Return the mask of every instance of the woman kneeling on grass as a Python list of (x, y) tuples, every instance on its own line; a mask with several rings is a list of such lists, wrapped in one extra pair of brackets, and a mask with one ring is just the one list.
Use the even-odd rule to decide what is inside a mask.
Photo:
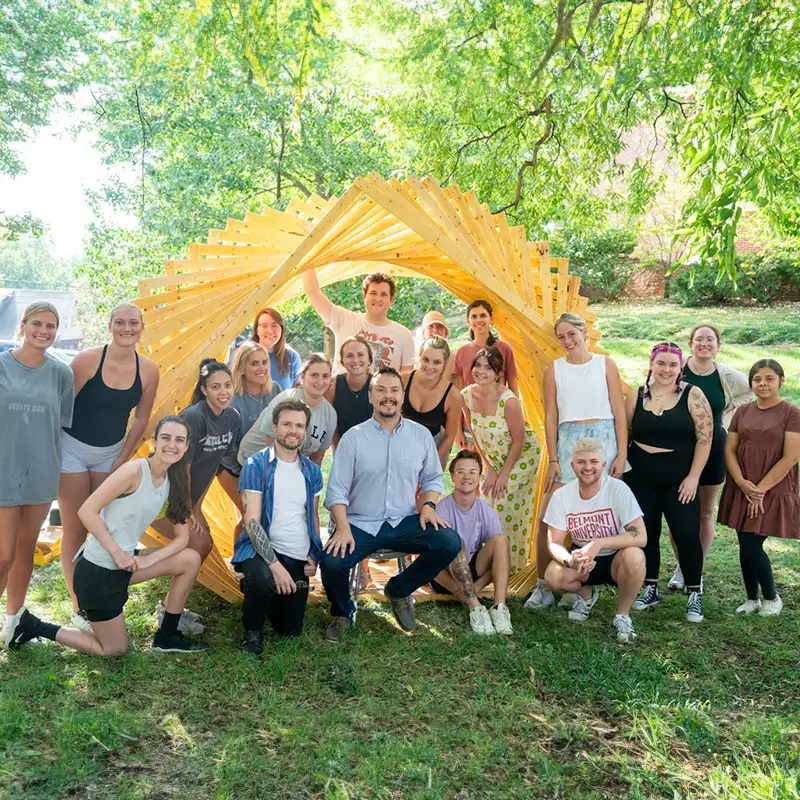
[[(74, 588), (80, 610), (91, 623), (91, 632), (44, 622), (25, 610), (11, 636), (8, 647), (18, 648), (35, 637), (42, 637), (79, 651), (102, 656), (124, 655), (128, 645), (123, 609), (128, 597), (128, 586), (163, 576), (173, 576), (162, 623), (153, 640), (152, 649), (161, 652), (191, 652), (206, 650), (208, 645), (189, 639), (177, 631), (183, 606), (201, 567), (200, 553), (189, 547), (188, 521), (191, 511), (187, 469), (184, 459), (189, 443), (189, 428), (180, 417), (169, 416), (160, 421), (154, 433), (155, 453), (148, 459), (137, 459), (120, 467), (96, 489), (79, 509), (79, 517), (91, 535), (75, 557)], [(166, 546), (137, 553), (136, 548), (139, 539), (167, 502), (166, 516), (175, 526), (175, 538)]]

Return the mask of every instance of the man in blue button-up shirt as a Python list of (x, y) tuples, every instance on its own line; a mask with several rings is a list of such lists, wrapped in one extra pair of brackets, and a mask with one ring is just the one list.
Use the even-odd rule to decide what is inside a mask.
[[(399, 372), (384, 367), (371, 379), (369, 393), (374, 412), (372, 418), (350, 429), (340, 440), (330, 474), (325, 503), (335, 522), (335, 532), (326, 545), (321, 567), (324, 587), (331, 604), (332, 620), (325, 637), (335, 642), (352, 624), (355, 609), (349, 593), (349, 574), (352, 567), (377, 550), (388, 549), (420, 555), (409, 568), (389, 580), (384, 591), (399, 624), (407, 631), (414, 630), (415, 624), (411, 595), (449, 565), (460, 551), (461, 539), (436, 513), (436, 505), (443, 488), (441, 465), (433, 438), (422, 425), (400, 417), (404, 391)], [(422, 488), (423, 511), (416, 513), (416, 491), (419, 483)]]

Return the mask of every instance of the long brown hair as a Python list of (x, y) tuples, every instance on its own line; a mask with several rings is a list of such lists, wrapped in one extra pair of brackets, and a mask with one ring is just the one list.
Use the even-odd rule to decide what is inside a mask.
[(281, 336), (273, 347), (273, 351), (278, 367), (278, 374), (281, 376), (288, 375), (290, 370), (286, 346), (285, 336), (286, 332), (284, 319), (280, 313), (275, 309), (271, 307), (263, 307), (256, 314), (253, 323), (253, 329), (250, 340), (259, 344), (258, 323), (259, 317), (267, 313), (281, 327)]
[(207, 398), (201, 390), (205, 387), (210, 377), (217, 371), (223, 371), (231, 377), (231, 371), (226, 364), (217, 361), (213, 358), (206, 358), (201, 361), (198, 381), (195, 387), (190, 402), (191, 406)]
[[(476, 308), (482, 308), (487, 311), (491, 318), (493, 315), (493, 309), (491, 305), (487, 300), (480, 299), (470, 303), (466, 309), (466, 319), (469, 320), (469, 315), (472, 310)], [(487, 347), (491, 347), (497, 342), (497, 338), (490, 329), (487, 338)], [(475, 337), (474, 331), (470, 327), (469, 332), (470, 341), (474, 341)]]
[(157, 423), (154, 433), (154, 437), (156, 441), (161, 428), (168, 423), (175, 423), (185, 427), (187, 434), (187, 451), (179, 461), (169, 466), (167, 470), (167, 475), (169, 482), (169, 490), (167, 506), (165, 517), (175, 524), (182, 524), (187, 521), (191, 513), (191, 498), (189, 486), (189, 466), (187, 458), (191, 436), (191, 432), (186, 422), (180, 416), (170, 415), (163, 418)]

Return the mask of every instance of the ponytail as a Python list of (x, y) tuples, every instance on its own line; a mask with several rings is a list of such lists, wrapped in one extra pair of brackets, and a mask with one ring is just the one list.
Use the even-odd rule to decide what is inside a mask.
[(209, 379), (215, 372), (224, 371), (231, 377), (231, 371), (227, 365), (219, 362), (213, 358), (206, 358), (201, 361), (198, 381), (195, 387), (190, 402), (191, 406), (192, 405), (206, 398), (201, 389), (206, 386)]

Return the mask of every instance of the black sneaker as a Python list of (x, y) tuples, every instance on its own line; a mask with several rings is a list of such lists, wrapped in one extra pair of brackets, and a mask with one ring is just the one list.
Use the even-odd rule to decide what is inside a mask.
[(331, 642), (338, 642), (343, 634), (352, 627), (352, 622), (346, 617), (338, 616), (333, 618), (325, 630), (325, 640)]
[(414, 601), (412, 596), (397, 599), (393, 598), (384, 591), (384, 595), (390, 603), (395, 618), (402, 629), (407, 632), (412, 632), (416, 627), (416, 622), (413, 605)]
[(178, 632), (171, 634), (165, 634), (160, 630), (155, 633), (151, 648), (153, 651), (166, 653), (171, 652), (185, 653), (206, 651), (209, 647), (206, 643), (193, 640)]
[(240, 647), (240, 652), (256, 655), (261, 655), (264, 649), (263, 644), (263, 632), (260, 630), (245, 630), (243, 638)]
[(9, 649), (18, 649), (28, 642), (37, 638), (37, 634), (33, 632), (40, 621), (37, 617), (26, 610), (24, 610), (17, 624), (8, 638), (7, 645)]
[(661, 600), (657, 585), (653, 584), (648, 584), (636, 600), (632, 603), (632, 609), (637, 610), (646, 610), (654, 607), (660, 604)]

